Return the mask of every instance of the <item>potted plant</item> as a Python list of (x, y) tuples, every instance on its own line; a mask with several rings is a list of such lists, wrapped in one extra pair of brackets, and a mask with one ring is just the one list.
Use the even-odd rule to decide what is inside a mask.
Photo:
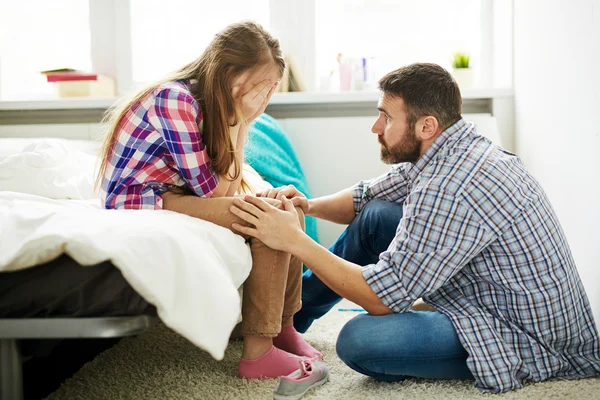
[(453, 59), (452, 63), (453, 69), (453, 75), (456, 81), (460, 88), (471, 88), (473, 79), (472, 74), (472, 69), (470, 66), (470, 56), (468, 53), (460, 52), (456, 52)]

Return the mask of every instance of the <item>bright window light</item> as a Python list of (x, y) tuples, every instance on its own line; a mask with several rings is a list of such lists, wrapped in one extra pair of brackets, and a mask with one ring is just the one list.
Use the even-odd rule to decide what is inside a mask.
[(0, 1), (0, 100), (9, 100), (54, 97), (54, 88), (39, 72), (43, 70), (67, 67), (90, 71), (91, 65), (89, 19), (88, 1), (78, 0), (22, 0), (18, 1)]
[(137, 83), (153, 81), (199, 57), (216, 33), (232, 23), (244, 20), (253, 20), (269, 30), (269, 0), (219, 0), (214, 2), (182, 0), (131, 0), (132, 59), (133, 79)]
[(315, 4), (316, 10), (316, 59), (318, 76), (325, 76), (336, 67), (336, 57), (338, 53), (354, 58), (375, 57), (377, 68), (376, 75), (380, 77), (386, 73), (401, 66), (415, 62), (433, 62), (449, 69), (453, 51), (465, 51), (470, 53), (475, 67), (480, 53), (480, 0), (350, 0), (317, 0)]

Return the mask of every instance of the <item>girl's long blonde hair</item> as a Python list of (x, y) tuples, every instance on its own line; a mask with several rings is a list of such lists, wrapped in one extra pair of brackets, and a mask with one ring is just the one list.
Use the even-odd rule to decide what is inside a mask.
[[(97, 178), (96, 185), (100, 186), (116, 141), (121, 123), (125, 115), (141, 101), (161, 85), (168, 82), (182, 80), (190, 80), (192, 94), (201, 107), (203, 114), (203, 122), (202, 139), (207, 149), (213, 171), (220, 176), (225, 176), (233, 181), (237, 179), (242, 172), (242, 166), (235, 153), (235, 146), (232, 142), (229, 133), (230, 122), (233, 118), (232, 126), (237, 124), (241, 116), (232, 96), (231, 89), (232, 80), (247, 70), (273, 62), (280, 70), (282, 75), (285, 68), (285, 61), (278, 41), (259, 25), (253, 22), (240, 22), (229, 26), (217, 34), (201, 56), (197, 59), (159, 81), (152, 84), (129, 98), (125, 98), (107, 111), (103, 119), (109, 128), (101, 149), (101, 162)], [(230, 176), (229, 169), (234, 164), (234, 174)], [(242, 178), (242, 188), (248, 187)]]

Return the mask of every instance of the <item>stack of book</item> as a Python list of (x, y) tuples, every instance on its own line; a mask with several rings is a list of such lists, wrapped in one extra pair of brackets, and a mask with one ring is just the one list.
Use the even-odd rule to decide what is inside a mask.
[(42, 71), (41, 73), (46, 76), (47, 81), (55, 84), (57, 88), (58, 97), (111, 97), (116, 95), (115, 84), (113, 79), (105, 76), (92, 73), (88, 73), (70, 68), (59, 69)]
[(291, 55), (285, 56), (286, 62), (286, 68), (282, 77), (279, 85), (276, 91), (283, 92), (303, 92), (307, 90), (306, 86), (303, 80), (297, 65)]

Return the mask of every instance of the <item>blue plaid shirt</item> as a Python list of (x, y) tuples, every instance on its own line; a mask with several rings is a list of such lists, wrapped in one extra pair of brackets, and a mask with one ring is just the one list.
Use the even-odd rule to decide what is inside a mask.
[(404, 163), (394, 166), (390, 172), (372, 180), (361, 182), (353, 188), (354, 205), (357, 213), (373, 198), (402, 203), (404, 212), (394, 239), (377, 264), (366, 266), (362, 274), (372, 289), (391, 310), (398, 313), (408, 311), (416, 299), (421, 298), (450, 318), (469, 357), (467, 363), (475, 378), (475, 386), (482, 391), (495, 393), (521, 388), (526, 381), (540, 381), (552, 378), (579, 378), (600, 374), (600, 352), (598, 335), (589, 303), (564, 234), (548, 199), (539, 184), (526, 170), (518, 157), (494, 145), (487, 139), (477, 134), (475, 126), (461, 120), (443, 132), (415, 164)]

